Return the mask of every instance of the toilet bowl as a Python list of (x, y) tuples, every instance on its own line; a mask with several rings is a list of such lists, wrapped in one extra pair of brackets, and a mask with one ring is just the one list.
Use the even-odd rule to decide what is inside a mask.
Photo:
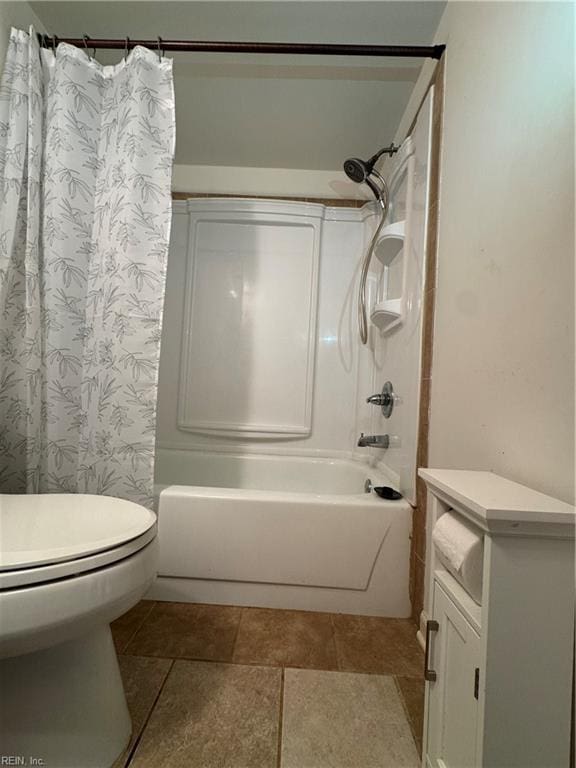
[[(110, 497), (76, 494), (0, 495), (0, 764), (38, 764), (50, 768), (107, 768), (129, 743), (131, 726), (109, 624), (137, 603), (149, 588), (157, 571), (156, 515), (135, 503)], [(27, 761), (7, 763), (6, 759)]]

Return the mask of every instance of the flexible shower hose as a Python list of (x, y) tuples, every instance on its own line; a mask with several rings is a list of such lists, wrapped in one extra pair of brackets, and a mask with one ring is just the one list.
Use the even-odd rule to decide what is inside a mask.
[(374, 249), (387, 215), (389, 204), (389, 197), (386, 185), (384, 184), (381, 194), (376, 198), (381, 208), (381, 216), (380, 221), (373, 235), (362, 265), (359, 287), (358, 300), (358, 321), (361, 344), (366, 345), (368, 336), (366, 301), (366, 285), (368, 273)]

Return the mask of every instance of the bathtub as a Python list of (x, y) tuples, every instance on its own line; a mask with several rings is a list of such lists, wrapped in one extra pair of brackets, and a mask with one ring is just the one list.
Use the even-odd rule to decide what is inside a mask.
[(241, 455), (160, 449), (157, 455), (158, 536), (160, 546), (159, 577), (150, 596), (154, 599), (244, 605), (405, 617), (411, 614), (408, 594), (409, 546), (412, 510), (406, 501), (385, 501), (364, 489), (369, 478), (374, 485), (390, 483), (383, 474), (363, 463), (345, 460), (269, 455)]

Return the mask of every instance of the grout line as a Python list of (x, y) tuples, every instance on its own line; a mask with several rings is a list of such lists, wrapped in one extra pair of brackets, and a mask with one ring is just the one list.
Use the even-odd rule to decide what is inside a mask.
[[(118, 655), (136, 658), (146, 658), (173, 661), (182, 661), (198, 663), (218, 664), (231, 666), (252, 667), (271, 669), (284, 669), (284, 663), (274, 663), (267, 661), (239, 661), (231, 659), (214, 659), (192, 656), (163, 656), (142, 652), (136, 653), (122, 653)], [(288, 668), (299, 670), (325, 672), (382, 677), (394, 677), (398, 676), (413, 679), (419, 679), (420, 675), (411, 674), (403, 671), (383, 671), (352, 668), (346, 669), (321, 666), (303, 666), (296, 663), (290, 663)]]
[(157, 601), (154, 601), (147, 612), (142, 619), (140, 623), (137, 627), (124, 645), (122, 653), (125, 653), (129, 645), (140, 630), (143, 626), (146, 621), (151, 614), (157, 604)]
[(236, 650), (236, 646), (240, 630), (240, 627), (244, 617), (246, 609), (246, 605), (241, 607), (240, 617), (237, 625), (233, 643), (232, 644), (231, 658), (230, 663), (234, 663), (235, 652)]
[[(239, 661), (231, 659), (214, 659), (192, 656), (161, 656), (149, 653), (139, 652), (135, 653), (122, 653), (118, 655), (136, 658), (146, 658), (173, 661), (182, 661), (200, 663), (219, 664), (233, 666), (265, 668), (268, 669), (284, 669), (284, 662), (278, 663), (274, 663), (267, 661), (253, 660)], [(290, 663), (289, 668), (301, 670), (327, 672), (337, 672), (354, 673), (354, 670), (341, 670), (333, 667), (319, 666), (303, 666), (297, 663)], [(371, 674), (380, 675), (391, 673), (371, 672), (366, 672), (363, 674)]]
[(412, 718), (411, 713), (408, 707), (408, 703), (405, 697), (401, 687), (398, 681), (398, 675), (392, 675), (394, 683), (401, 701), (410, 730), (412, 736), (415, 744), (417, 753), (421, 758), (421, 748), (419, 745), (416, 730), (416, 725)]
[(284, 709), (285, 672), (285, 668), (282, 666), (281, 673), (281, 683), (280, 692), (279, 713), (278, 739), (277, 752), (277, 768), (281, 768), (282, 754), (283, 723)]
[(153, 712), (166, 684), (175, 663), (173, 658), (164, 678), (147, 716), (144, 721), (139, 733), (130, 751), (127, 759), (124, 764), (124, 768), (128, 768), (135, 754), (136, 750), (140, 743)]
[(330, 613), (330, 617), (332, 629), (332, 633), (335, 650), (336, 658), (336, 671), (344, 671), (341, 666), (341, 656), (337, 639), (337, 635), (335, 621), (335, 614)]
[(257, 661), (256, 662), (248, 661), (237, 662), (232, 659), (205, 658), (200, 656), (163, 656), (142, 652), (135, 653), (121, 654), (120, 655), (126, 656), (164, 660), (175, 661), (183, 661), (200, 663), (219, 664), (238, 666), (245, 666), (275, 669), (281, 668), (281, 664), (275, 664)]

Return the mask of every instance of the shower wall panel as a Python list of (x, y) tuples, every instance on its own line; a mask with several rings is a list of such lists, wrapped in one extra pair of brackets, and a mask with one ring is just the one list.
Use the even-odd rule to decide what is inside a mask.
[[(416, 502), (416, 479), (422, 345), (422, 315), (425, 290), (426, 236), (428, 224), (428, 212), (433, 88), (424, 101), (411, 135), (411, 142), (414, 154), (414, 169), (410, 178), (397, 171), (401, 159), (396, 157), (384, 167), (384, 175), (392, 182), (389, 223), (405, 220), (409, 231), (402, 259), (406, 260), (405, 314), (402, 324), (387, 333), (371, 325), (367, 346), (361, 348), (359, 366), (359, 398), (357, 404), (357, 431), (369, 434), (390, 434), (391, 446), (386, 452), (379, 449), (357, 449), (357, 454), (364, 455), (369, 451), (375, 460), (381, 460), (397, 479), (399, 488), (411, 503)], [(391, 381), (398, 397), (390, 418), (385, 418), (380, 409), (366, 403), (362, 395), (380, 392), (385, 381)], [(372, 278), (375, 285), (381, 277), (383, 268), (375, 258), (372, 267)], [(365, 243), (369, 241), (375, 225), (374, 217), (366, 223)]]
[(178, 428), (199, 433), (269, 437), (280, 435), (308, 435), (311, 430), (311, 420), (316, 332), (318, 263), (322, 211), (309, 206), (301, 213), (260, 204), (257, 209), (252, 203), (197, 203), (197, 209), (189, 212), (189, 236), (178, 416)]
[(355, 342), (353, 295), (361, 251), (363, 222), (367, 213), (359, 209), (333, 208), (318, 204), (221, 198), (174, 202), (174, 220), (168, 269), (159, 388), (159, 416), (158, 445), (164, 448), (210, 449), (322, 455), (349, 455), (354, 441), (354, 405), (356, 397), (357, 346)]

